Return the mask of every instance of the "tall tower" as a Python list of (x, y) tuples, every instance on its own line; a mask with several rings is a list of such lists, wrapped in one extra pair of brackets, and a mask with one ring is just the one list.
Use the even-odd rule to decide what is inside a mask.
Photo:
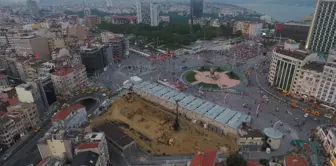
[(29, 12), (31, 16), (31, 17), (35, 19), (40, 18), (39, 7), (38, 9), (37, 2), (34, 0), (27, 0), (27, 7)]
[(316, 52), (329, 52), (330, 48), (336, 47), (336, 0), (317, 0), (311, 27), (310, 28), (305, 48), (311, 51)]
[(156, 3), (150, 3), (150, 25), (153, 26), (158, 26), (159, 24), (159, 13), (158, 4)]

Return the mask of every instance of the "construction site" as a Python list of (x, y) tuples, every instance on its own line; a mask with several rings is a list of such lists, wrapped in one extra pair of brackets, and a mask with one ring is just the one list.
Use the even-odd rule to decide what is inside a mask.
[(133, 93), (129, 92), (117, 98), (109, 109), (103, 114), (92, 121), (93, 125), (98, 126), (108, 121), (118, 125), (120, 129), (135, 140), (138, 145), (148, 152), (154, 155), (185, 155), (194, 154), (199, 151), (206, 149), (218, 149), (222, 154), (226, 154), (238, 151), (236, 139), (234, 136), (226, 135), (220, 135), (214, 132), (212, 132), (204, 128), (200, 125), (195, 124), (182, 117), (179, 117), (179, 114), (173, 114), (174, 111), (178, 112), (178, 101), (176, 101), (176, 110), (172, 111), (159, 106), (158, 104), (147, 101)]

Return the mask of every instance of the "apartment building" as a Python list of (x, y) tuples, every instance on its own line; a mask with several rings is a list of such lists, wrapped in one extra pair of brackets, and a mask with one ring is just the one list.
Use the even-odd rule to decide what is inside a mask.
[(107, 49), (111, 48), (111, 53), (108, 53), (108, 59), (109, 63), (123, 59), (129, 55), (129, 42), (128, 38), (123, 35), (119, 34), (114, 34), (110, 32), (102, 32), (101, 34), (102, 42), (107, 46), (109, 47)]
[(37, 127), (40, 123), (40, 120), (37, 108), (35, 103), (15, 103), (17, 104), (13, 105), (7, 107), (7, 111), (10, 113), (11, 112), (21, 112), (24, 116), (23, 115), (23, 120), (25, 128), (30, 129)]
[(336, 1), (334, 0), (317, 0), (317, 1), (312, 22), (309, 32), (306, 45), (305, 48), (312, 51), (328, 53), (331, 48), (336, 47), (336, 40), (335, 36), (336, 30)]
[(86, 110), (84, 106), (80, 104), (75, 104), (63, 109), (62, 109), (52, 117), (52, 123), (54, 127), (61, 129), (66, 130), (70, 128), (78, 128), (84, 124), (88, 121), (88, 116)]
[(86, 71), (85, 67), (82, 65), (78, 65), (80, 66), (72, 67), (64, 67), (57, 69), (52, 73), (51, 74), (51, 79), (54, 86), (55, 91), (56, 95), (68, 96), (72, 96), (73, 95), (84, 87), (87, 86), (88, 82)]
[(79, 53), (81, 57), (82, 63), (85, 67), (88, 74), (93, 75), (103, 72), (108, 65), (109, 64), (108, 59), (108, 54), (112, 54), (112, 52), (111, 47), (109, 50), (109, 46), (104, 47), (104, 46), (99, 44), (95, 45), (90, 45), (80, 47), (80, 51)]
[(290, 92), (293, 96), (306, 100), (317, 100), (323, 104), (327, 106), (333, 106), (333, 104), (336, 100), (336, 95), (334, 92), (336, 85), (335, 72), (336, 74), (336, 52), (334, 48), (330, 50), (329, 54), (315, 53), (307, 54), (309, 53), (294, 49), (298, 47), (290, 47), (290, 42), (289, 45), (285, 45), (284, 47), (278, 47), (273, 50), (273, 54), (268, 79), (270, 85), (276, 88)]
[(71, 36), (75, 37), (79, 40), (83, 41), (87, 39), (88, 37), (88, 31), (87, 27), (80, 25), (71, 25), (67, 27), (69, 28), (68, 29), (67, 33), (69, 37), (70, 36), (71, 38)]
[(261, 36), (262, 30), (262, 23), (255, 22), (243, 21), (238, 21), (234, 23), (233, 29), (233, 33), (236, 33), (237, 31), (241, 31), (242, 33), (243, 34), (250, 37), (257, 37)]
[(85, 25), (90, 28), (96, 28), (97, 26), (97, 25), (101, 24), (101, 17), (93, 15), (89, 15), (91, 16), (86, 16), (85, 19)]
[(66, 161), (62, 159), (56, 157), (52, 157), (48, 156), (48, 157), (42, 159), (37, 165), (38, 166), (62, 166), (66, 165)]
[(318, 135), (323, 144), (323, 148), (324, 148), (327, 154), (329, 154), (330, 158), (329, 159), (329, 165), (334, 166), (336, 166), (336, 128), (334, 127), (323, 127), (318, 129)]
[(48, 43), (47, 38), (38, 36), (25, 34), (26, 35), (22, 35), (19, 37), (12, 39), (14, 48), (19, 55), (27, 56), (30, 55), (34, 55), (35, 58), (43, 60), (50, 60), (51, 58), (48, 46)]
[(5, 68), (6, 74), (10, 76), (21, 80), (26, 81), (27, 77), (27, 74), (24, 68), (25, 64), (29, 59), (28, 57), (15, 57), (4, 55), (2, 56), (0, 56), (0, 62), (3, 67), (4, 70)]
[(76, 145), (74, 151), (77, 156), (80, 152), (91, 151), (96, 153), (100, 156), (99, 157), (100, 164), (104, 165), (108, 165), (109, 161), (109, 155), (107, 142), (105, 136), (106, 135), (102, 132), (98, 132), (94, 133), (89, 133), (85, 135), (83, 140), (81, 141), (82, 143)]
[(0, 144), (4, 145), (8, 147), (9, 147), (16, 142), (15, 141), (19, 139), (21, 136), (25, 135), (25, 126), (20, 117), (21, 117), (21, 113), (15, 114), (14, 113), (8, 116), (7, 116), (5, 112), (0, 112)]
[(78, 153), (76, 157), (73, 161), (71, 165), (72, 166), (84, 166), (88, 165), (93, 166), (103, 166), (103, 164), (100, 159), (99, 154), (96, 153), (91, 151), (86, 151)]

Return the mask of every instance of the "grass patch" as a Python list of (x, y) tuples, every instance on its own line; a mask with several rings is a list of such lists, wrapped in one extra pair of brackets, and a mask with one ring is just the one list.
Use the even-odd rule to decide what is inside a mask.
[(188, 71), (190, 72), (187, 72), (185, 76), (187, 82), (188, 80), (189, 83), (193, 83), (193, 82), (197, 81), (195, 77), (196, 73), (197, 72), (192, 71)]
[(227, 74), (230, 79), (239, 80), (240, 80), (239, 76), (233, 72), (231, 71), (227, 73)]
[(216, 84), (201, 83), (196, 84), (200, 87), (208, 89), (208, 88), (215, 89), (220, 89), (220, 87)]
[(210, 71), (210, 68), (205, 66), (203, 66), (198, 69), (197, 70), (201, 72)]

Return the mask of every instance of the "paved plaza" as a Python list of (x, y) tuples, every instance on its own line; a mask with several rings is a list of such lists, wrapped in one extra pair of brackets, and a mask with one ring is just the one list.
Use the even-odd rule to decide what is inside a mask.
[[(184, 72), (183, 67), (204, 66), (214, 66), (218, 65), (231, 67), (234, 70), (244, 74), (250, 73), (248, 77), (248, 83), (239, 88), (244, 89), (244, 93), (216, 92), (204, 92), (200, 93), (198, 86), (191, 86), (184, 92), (212, 102), (253, 116), (251, 127), (255, 129), (261, 129), (274, 126), (279, 129), (285, 136), (279, 150), (267, 154), (264, 152), (246, 152), (245, 154), (249, 159), (263, 158), (267, 158), (272, 156), (286, 154), (292, 149), (290, 142), (296, 139), (302, 139), (307, 140), (312, 129), (321, 124), (328, 123), (328, 119), (322, 117), (314, 117), (310, 116), (305, 119), (304, 114), (300, 109), (291, 108), (288, 104), (283, 102), (269, 93), (276, 93), (267, 86), (266, 78), (268, 70), (268, 63), (260, 68), (256, 66), (262, 62), (271, 58), (271, 52), (268, 52), (267, 56), (260, 55), (243, 57), (243, 55), (239, 55), (241, 59), (239, 60), (233, 54), (226, 51), (204, 51), (206, 52), (195, 54), (187, 54), (179, 55), (175, 58), (170, 58), (160, 61), (149, 61), (148, 58), (133, 54), (127, 59), (118, 64), (114, 64), (105, 72), (98, 77), (97, 83), (109, 87), (112, 91), (121, 87), (123, 82), (131, 76), (136, 75), (147, 81), (165, 80), (169, 82), (180, 83), (180, 75)], [(129, 69), (138, 69), (142, 67), (151, 69), (149, 70), (143, 68), (143, 72), (133, 71), (125, 71), (123, 66), (136, 66)], [(270, 99), (266, 103), (264, 96)], [(225, 79), (221, 81), (228, 83), (229, 81)], [(242, 107), (245, 103), (248, 107)], [(281, 109), (276, 110), (276, 106)], [(230, 83), (233, 85), (236, 83)]]

